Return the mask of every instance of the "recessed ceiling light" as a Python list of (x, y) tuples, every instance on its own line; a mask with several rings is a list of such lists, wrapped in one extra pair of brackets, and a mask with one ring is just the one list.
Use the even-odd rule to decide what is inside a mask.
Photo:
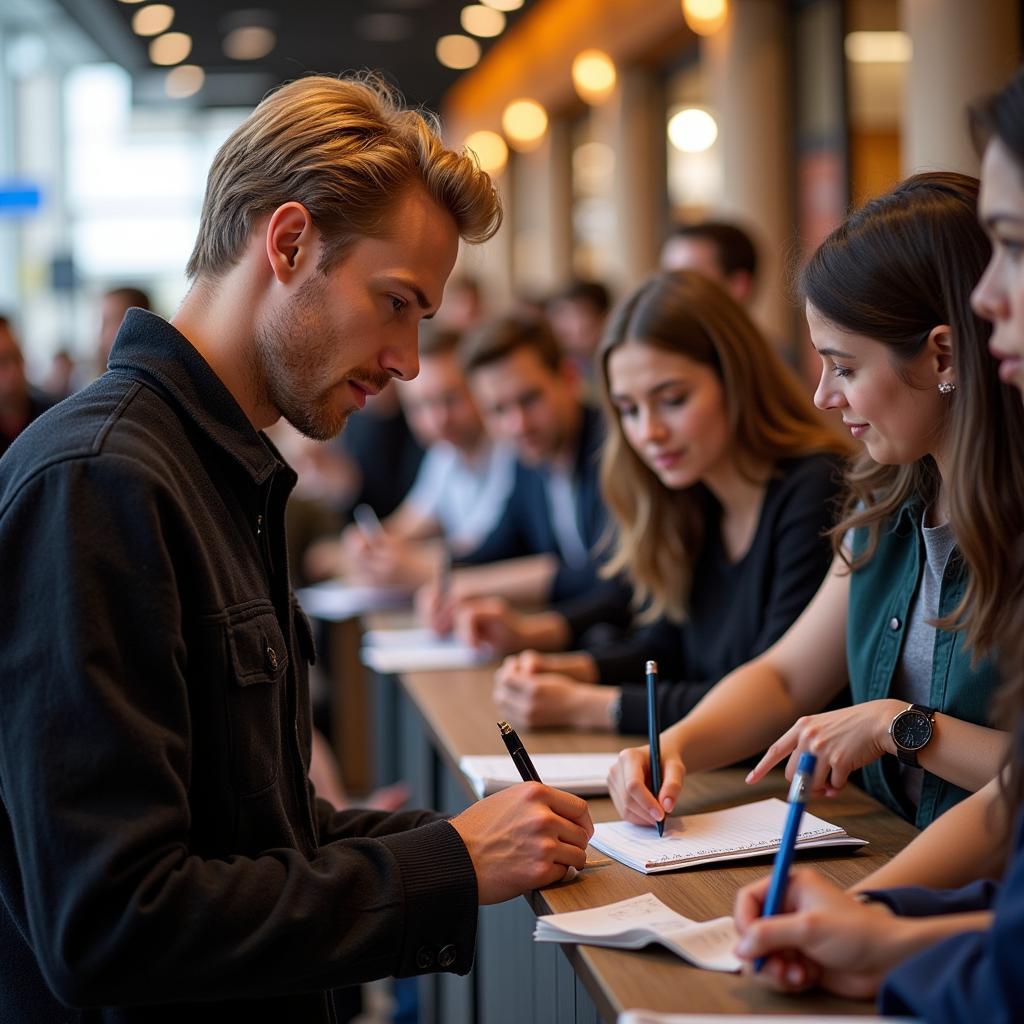
[(175, 14), (174, 8), (166, 4), (154, 3), (138, 8), (132, 16), (131, 24), (133, 31), (138, 35), (147, 37), (159, 35), (168, 30), (173, 22)]
[(436, 44), (436, 55), (439, 62), (446, 67), (458, 70), (462, 70), (472, 67), (479, 61), (481, 53), (480, 45), (475, 40), (463, 35), (455, 34), (441, 37)]
[(504, 12), (509, 12), (517, 10), (523, 6), (524, 0), (480, 0), (483, 4), (496, 10)]
[(242, 61), (261, 59), (270, 53), (276, 45), (276, 34), (270, 29), (262, 26), (252, 25), (237, 28), (228, 33), (224, 40), (223, 46), (224, 52), (229, 58)]
[(166, 95), (171, 98), (186, 98), (195, 94), (202, 88), (205, 80), (205, 71), (197, 65), (181, 65), (170, 70), (166, 76), (164, 86)]
[(412, 36), (415, 28), (413, 19), (401, 14), (381, 12), (362, 16), (355, 23), (356, 32), (368, 41), (377, 42), (396, 42), (404, 40)]
[(169, 32), (154, 38), (149, 44), (149, 55), (152, 63), (163, 66), (179, 64), (187, 58), (192, 48), (192, 40), (190, 36), (181, 32)]
[(460, 15), (460, 21), (463, 29), (473, 35), (486, 38), (496, 37), (504, 30), (506, 22), (505, 15), (498, 10), (479, 4), (473, 4), (463, 8)]

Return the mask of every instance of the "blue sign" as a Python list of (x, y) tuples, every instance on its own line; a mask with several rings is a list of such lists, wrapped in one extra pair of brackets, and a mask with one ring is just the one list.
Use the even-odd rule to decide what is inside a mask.
[(39, 210), (42, 204), (42, 192), (38, 186), (28, 181), (11, 179), (6, 180), (0, 179), (0, 217), (23, 215)]

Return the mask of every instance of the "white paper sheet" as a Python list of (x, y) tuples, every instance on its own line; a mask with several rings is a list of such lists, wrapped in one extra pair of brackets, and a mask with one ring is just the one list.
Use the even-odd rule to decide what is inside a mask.
[[(788, 809), (786, 802), (772, 798), (722, 810), (667, 819), (664, 837), (659, 837), (655, 826), (639, 826), (620, 821), (597, 823), (591, 845), (624, 864), (644, 873), (654, 873), (694, 865), (746, 858), (775, 852), (780, 844)], [(863, 845), (865, 841), (848, 836), (842, 828), (804, 812), (798, 835), (797, 848)]]
[(350, 584), (340, 580), (333, 580), (297, 590), (296, 596), (304, 610), (310, 616), (327, 621), (341, 621), (372, 612), (410, 607), (412, 602), (411, 593), (407, 588), (363, 586)]
[[(531, 754), (531, 759), (545, 784), (582, 796), (604, 795), (608, 793), (607, 780), (608, 772), (617, 759), (617, 753), (570, 754)], [(482, 797), (516, 784), (521, 780), (515, 765), (507, 754), (488, 756), (463, 756), (460, 761), (460, 768), (468, 778), (478, 796)]]
[(694, 965), (706, 969), (731, 972), (740, 970), (740, 962), (732, 952), (738, 937), (731, 918), (725, 917), (705, 922), (695, 922), (675, 912), (650, 892), (642, 895), (604, 906), (538, 918), (534, 936), (536, 941), (574, 942), (623, 949), (639, 949), (653, 942), (662, 945)]
[(487, 648), (473, 648), (450, 637), (440, 637), (429, 629), (415, 628), (411, 629), (368, 631), (364, 636), (360, 656), (365, 665), (381, 673), (462, 668), (484, 665), (494, 661), (493, 652)]

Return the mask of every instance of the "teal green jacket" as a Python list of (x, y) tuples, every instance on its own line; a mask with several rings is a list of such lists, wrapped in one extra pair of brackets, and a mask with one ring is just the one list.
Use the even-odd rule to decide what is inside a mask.
[[(893, 697), (892, 688), (913, 599), (919, 587), (924, 561), (924, 547), (921, 532), (922, 503), (917, 499), (906, 502), (889, 523), (883, 524), (877, 549), (870, 561), (852, 574), (847, 621), (847, 661), (853, 703)], [(937, 630), (932, 669), (930, 705), (943, 714), (981, 725), (988, 725), (989, 706), (999, 682), (992, 660), (985, 657), (972, 666), (970, 654), (964, 650), (964, 633)], [(921, 829), (969, 794), (925, 770), (921, 797), (914, 824)], [(905, 805), (890, 782), (896, 777), (896, 758), (887, 756), (863, 768), (863, 784), (868, 793), (905, 818), (912, 817), (912, 809)], [(939, 617), (953, 611), (961, 600), (966, 584), (966, 569), (954, 549), (940, 589)], [(867, 547), (867, 529), (859, 529), (853, 532), (853, 550), (856, 555)]]

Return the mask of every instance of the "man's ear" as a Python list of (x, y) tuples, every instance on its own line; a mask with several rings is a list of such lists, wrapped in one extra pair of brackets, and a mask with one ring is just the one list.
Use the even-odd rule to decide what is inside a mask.
[(272, 272), (279, 283), (288, 284), (307, 274), (319, 264), (320, 242), (319, 235), (306, 208), (300, 203), (292, 201), (279, 206), (271, 215), (266, 228), (265, 242), (267, 259)]
[(950, 325), (943, 324), (935, 327), (930, 331), (926, 344), (931, 354), (931, 363), (939, 382), (957, 383), (953, 367), (953, 346), (954, 342)]

